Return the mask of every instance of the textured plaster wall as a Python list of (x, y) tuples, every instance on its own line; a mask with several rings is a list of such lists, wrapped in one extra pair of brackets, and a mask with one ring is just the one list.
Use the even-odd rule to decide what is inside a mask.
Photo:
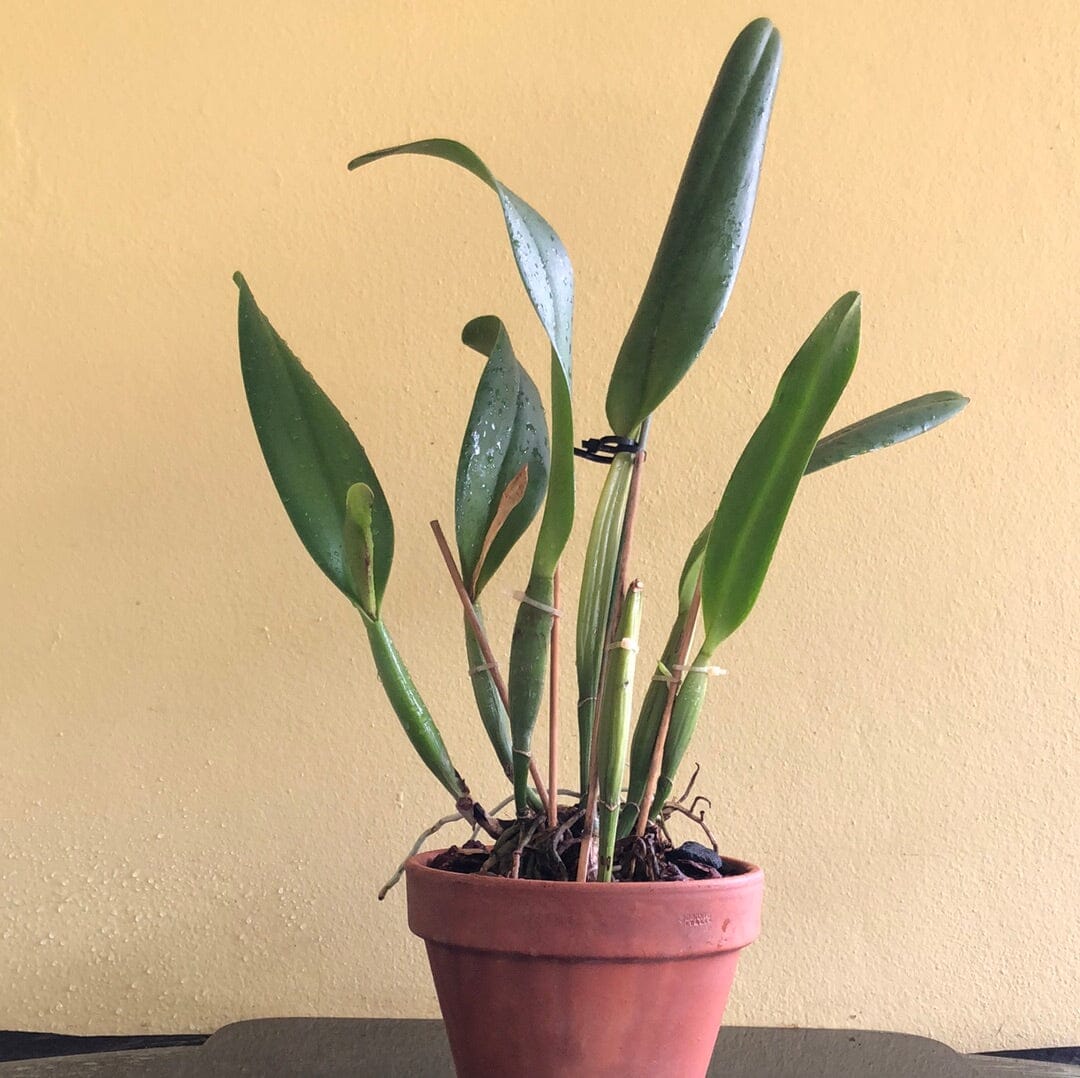
[[(374, 894), (419, 830), (448, 807), (381, 701), (355, 615), (306, 559), (265, 475), (244, 405), (235, 350), (233, 269), (243, 268), (262, 304), (362, 435), (394, 503), (400, 543), (386, 613), (474, 789), (491, 802), (503, 791), (471, 719), (455, 608), (426, 525), (452, 519), (452, 469), (478, 363), (456, 342), (461, 325), (479, 312), (500, 312), (539, 377), (546, 361), (488, 190), (440, 162), (398, 160), (350, 176), (344, 162), (359, 151), (436, 133), (464, 139), (556, 224), (577, 263), (577, 400), (582, 435), (602, 432), (605, 377), (644, 280), (695, 123), (727, 45), (759, 4), (692, 4), (72, 3), (8, 0), (0, 103), (0, 1026), (100, 1032), (212, 1029), (232, 1019), (269, 1014), (431, 1015), (436, 1009), (420, 947), (406, 933), (402, 892), (377, 905)], [(852, 286), (865, 292), (864, 350), (837, 424), (932, 388), (957, 388), (974, 400), (958, 422), (916, 443), (813, 477), (799, 497), (756, 613), (720, 656), (731, 675), (715, 688), (695, 750), (723, 848), (764, 864), (769, 882), (764, 937), (746, 954), (729, 1016), (736, 1022), (885, 1027), (935, 1035), (963, 1048), (1080, 1040), (1078, 637), (1077, 97), (1080, 20), (1075, 3), (773, 1), (787, 51), (753, 235), (739, 285), (720, 331), (655, 428), (637, 562), (648, 588), (648, 655), (667, 626), (676, 571), (785, 362), (833, 298)], [(526, 563), (519, 557), (487, 606), (502, 647)], [(581, 505), (592, 506), (601, 471), (581, 468)], [(585, 538), (580, 528), (566, 585), (572, 596)]]

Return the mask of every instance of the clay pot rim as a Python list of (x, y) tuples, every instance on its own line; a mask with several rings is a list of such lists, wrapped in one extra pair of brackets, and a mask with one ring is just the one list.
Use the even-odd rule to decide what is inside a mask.
[(407, 870), (429, 876), (446, 877), (469, 882), (471, 886), (496, 888), (506, 886), (537, 892), (555, 890), (566, 895), (588, 893), (598, 895), (647, 895), (654, 892), (664, 893), (674, 898), (675, 893), (686, 895), (701, 891), (710, 891), (722, 886), (728, 892), (746, 888), (759, 888), (763, 879), (763, 872), (760, 867), (737, 858), (720, 855), (725, 862), (743, 866), (747, 870), (738, 875), (698, 880), (642, 882), (589, 882), (518, 879), (473, 873), (457, 873), (447, 870), (431, 868), (429, 862), (446, 850), (442, 848), (419, 853), (406, 861)]
[[(429, 944), (508, 954), (543, 955), (557, 959), (657, 961), (702, 956), (739, 949), (759, 936), (763, 872), (755, 867), (741, 875), (708, 880), (646, 883), (585, 883), (483, 877), (431, 868), (426, 863), (440, 851), (430, 851), (413, 858), (406, 864), (409, 927)], [(543, 926), (561, 925), (555, 932)]]

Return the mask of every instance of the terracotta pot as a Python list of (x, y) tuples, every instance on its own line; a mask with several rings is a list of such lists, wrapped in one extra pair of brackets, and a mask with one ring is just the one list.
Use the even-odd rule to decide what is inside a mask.
[(409, 929), (424, 938), (458, 1078), (492, 1078), (514, 1074), (536, 1078), (605, 1078), (693, 1078), (707, 1071), (735, 971), (738, 952), (759, 935), (763, 879), (761, 869), (747, 865), (747, 873), (718, 880), (673, 883), (587, 884), (510, 880), (452, 873), (427, 867), (437, 850), (411, 859), (406, 867)]

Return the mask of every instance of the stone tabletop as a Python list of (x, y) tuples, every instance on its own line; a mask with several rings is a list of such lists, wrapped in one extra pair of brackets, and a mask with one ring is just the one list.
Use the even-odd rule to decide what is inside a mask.
[[(199, 1047), (169, 1047), (0, 1063), (0, 1078), (135, 1078), (295, 1078), (298, 1074), (310, 1078), (452, 1078), (451, 1061), (441, 1022), (429, 1020), (287, 1018), (254, 1020), (225, 1026)], [(1032, 1078), (1080, 1078), (1080, 1067), (959, 1054), (941, 1043), (911, 1035), (870, 1031), (729, 1027), (722, 1030), (709, 1074), (718, 1078), (932, 1078), (1025, 1077)]]

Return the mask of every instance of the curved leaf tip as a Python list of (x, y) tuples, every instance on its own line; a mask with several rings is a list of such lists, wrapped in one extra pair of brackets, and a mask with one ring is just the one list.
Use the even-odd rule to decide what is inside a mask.
[(461, 339), (463, 344), (486, 357), (490, 356), (496, 345), (499, 333), (505, 331), (502, 322), (498, 317), (491, 315), (474, 317), (462, 328)]

